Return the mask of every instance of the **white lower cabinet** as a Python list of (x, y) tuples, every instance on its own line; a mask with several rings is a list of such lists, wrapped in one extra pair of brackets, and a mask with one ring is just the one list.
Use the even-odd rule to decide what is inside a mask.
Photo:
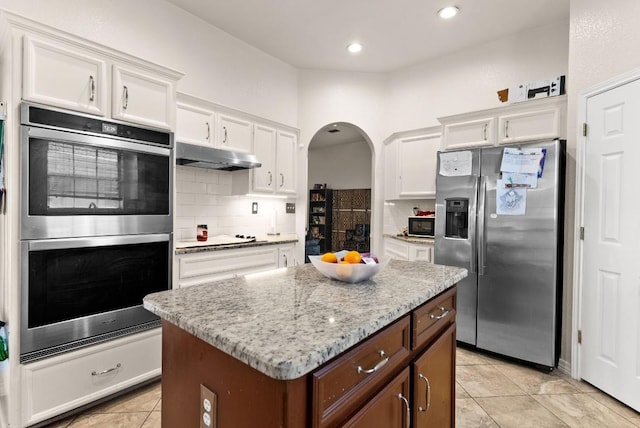
[(297, 265), (295, 258), (295, 244), (287, 245), (278, 247), (278, 261), (279, 259), (278, 267), (281, 268), (292, 267)]
[(393, 259), (412, 261), (422, 260), (423, 261), (433, 262), (433, 244), (429, 242), (421, 243), (412, 243), (389, 237), (385, 237), (384, 244), (385, 255), (386, 255)]
[(227, 279), (242, 275), (277, 269), (280, 264), (278, 246), (267, 246), (253, 247), (245, 249), (229, 249), (180, 254), (176, 256), (177, 270), (177, 288), (181, 288), (196, 285)]
[(159, 376), (161, 372), (161, 329), (157, 328), (82, 349), (28, 364), (22, 365), (22, 425), (27, 426), (48, 419)]

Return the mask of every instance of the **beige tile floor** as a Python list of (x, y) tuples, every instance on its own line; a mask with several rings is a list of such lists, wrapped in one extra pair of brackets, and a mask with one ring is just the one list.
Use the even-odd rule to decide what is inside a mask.
[[(529, 367), (458, 347), (457, 356), (456, 428), (525, 428), (529, 427), (542, 428), (568, 427), (585, 428), (615, 428), (640, 427), (640, 414), (623, 405), (585, 382), (576, 381), (557, 371), (547, 374)], [(105, 403), (101, 404), (82, 413), (50, 425), (49, 428), (74, 428), (97, 427), (120, 428), (160, 428), (161, 392), (160, 383), (157, 382)]]

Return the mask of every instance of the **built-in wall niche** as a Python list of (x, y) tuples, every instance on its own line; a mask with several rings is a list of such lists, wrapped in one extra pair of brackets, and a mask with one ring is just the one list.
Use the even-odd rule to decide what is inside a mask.
[(352, 250), (356, 250), (362, 253), (370, 251), (371, 198), (371, 188), (364, 189), (333, 189), (333, 196), (332, 229), (332, 251), (338, 251), (343, 249)]

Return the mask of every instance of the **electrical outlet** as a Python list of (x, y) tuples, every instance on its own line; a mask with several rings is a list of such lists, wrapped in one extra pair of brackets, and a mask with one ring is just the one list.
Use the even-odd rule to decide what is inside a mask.
[(200, 409), (201, 413), (200, 424), (200, 428), (216, 428), (217, 404), (217, 395), (207, 387), (201, 384), (200, 387)]
[(294, 214), (295, 212), (295, 203), (286, 203), (286, 213)]
[(258, 212), (258, 204), (257, 202), (253, 202), (252, 205), (252, 214), (257, 214)]

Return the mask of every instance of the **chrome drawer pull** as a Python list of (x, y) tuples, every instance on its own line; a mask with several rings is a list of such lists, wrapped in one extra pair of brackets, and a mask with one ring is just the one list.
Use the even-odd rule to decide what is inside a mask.
[(448, 315), (450, 311), (444, 307), (442, 306), (438, 307), (438, 308), (442, 313), (439, 315), (430, 314), (430, 319), (434, 319), (438, 320), (443, 318)]
[(362, 373), (369, 374), (374, 372), (378, 370), (384, 366), (389, 360), (389, 356), (387, 356), (383, 350), (382, 350), (378, 352), (378, 353), (382, 359), (372, 368), (370, 369), (364, 369), (360, 366), (357, 367), (357, 373)]
[(92, 371), (91, 375), (94, 376), (100, 376), (117, 370), (121, 368), (121, 364), (119, 362), (115, 367), (98, 372), (94, 371)]
[(431, 399), (430, 394), (431, 389), (430, 388), (430, 383), (428, 379), (421, 372), (419, 375), (419, 379), (425, 380), (426, 384), (426, 407), (419, 406), (418, 409), (422, 412), (426, 412), (428, 411), (430, 407), (430, 403)]
[(91, 74), (89, 77), (90, 81), (90, 94), (89, 101), (93, 102), (95, 99), (95, 85), (94, 78)]
[(127, 86), (123, 86), (123, 99), (124, 97), (123, 106), (123, 110), (126, 110), (128, 107), (129, 93), (128, 88)]
[(403, 402), (406, 406), (406, 427), (409, 428), (410, 428), (410, 423), (411, 417), (409, 404), (407, 399), (400, 393), (397, 396), (399, 399), (403, 401)]

